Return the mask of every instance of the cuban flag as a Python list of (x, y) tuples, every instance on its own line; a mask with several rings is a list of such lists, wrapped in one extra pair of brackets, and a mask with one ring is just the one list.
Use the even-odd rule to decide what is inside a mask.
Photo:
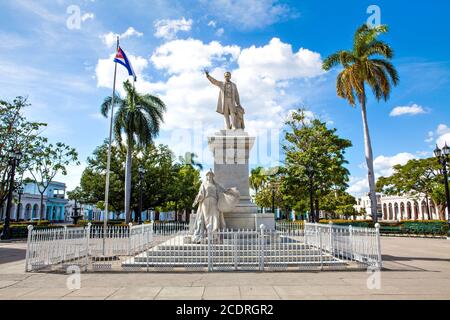
[(114, 62), (118, 63), (124, 66), (128, 71), (129, 76), (133, 76), (135, 82), (137, 79), (137, 77), (131, 64), (126, 55), (124, 51), (123, 51), (119, 46), (118, 51), (114, 60)]

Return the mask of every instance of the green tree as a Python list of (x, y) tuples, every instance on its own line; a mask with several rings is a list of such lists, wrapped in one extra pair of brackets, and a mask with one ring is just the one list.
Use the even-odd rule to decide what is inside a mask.
[(342, 65), (343, 69), (339, 74), (337, 78), (336, 89), (338, 96), (347, 100), (352, 106), (356, 106), (356, 99), (361, 107), (362, 116), (364, 131), (365, 155), (368, 169), (369, 193), (371, 201), (372, 218), (376, 223), (377, 219), (377, 206), (375, 188), (375, 179), (373, 165), (373, 155), (372, 146), (367, 118), (366, 105), (367, 98), (366, 93), (366, 83), (370, 87), (375, 96), (378, 101), (382, 99), (388, 100), (391, 92), (392, 85), (396, 86), (399, 81), (399, 76), (394, 66), (390, 61), (393, 57), (393, 50), (389, 45), (378, 39), (379, 35), (388, 31), (387, 25), (371, 28), (364, 24), (355, 32), (353, 47), (351, 50), (344, 50), (336, 52), (324, 60), (323, 68), (327, 71), (338, 65)]
[(292, 196), (309, 194), (310, 214), (314, 221), (318, 222), (321, 198), (325, 196), (332, 190), (344, 190), (348, 187), (349, 173), (345, 166), (347, 162), (345, 159), (345, 150), (353, 145), (350, 140), (340, 138), (336, 133), (336, 129), (328, 129), (326, 123), (322, 122), (318, 119), (309, 119), (304, 110), (299, 109), (298, 111), (292, 113), (291, 119), (286, 123), (288, 128), (285, 137), (286, 143), (282, 146), (286, 156), (287, 183), (286, 192), (291, 193)]
[[(115, 101), (118, 105), (118, 109), (114, 117), (114, 132), (116, 141), (122, 143), (122, 133), (126, 134), (125, 135), (127, 150), (125, 174), (125, 194), (124, 205), (127, 223), (131, 221), (131, 213), (130, 209), (131, 205), (132, 156), (133, 150), (136, 146), (147, 146), (152, 144), (153, 138), (158, 136), (161, 124), (163, 121), (163, 114), (166, 109), (164, 102), (157, 97), (149, 94), (139, 94), (128, 80), (124, 84), (124, 88), (126, 92), (126, 98), (115, 97)], [(112, 97), (107, 97), (101, 107), (101, 112), (106, 118), (111, 107)]]
[(44, 206), (44, 194), (55, 177), (60, 172), (63, 176), (67, 175), (67, 166), (73, 163), (80, 164), (78, 160), (78, 155), (75, 149), (68, 146), (63, 143), (59, 142), (54, 145), (45, 143), (41, 145), (34, 153), (34, 157), (31, 161), (29, 171), (37, 186), (40, 197), (41, 211)]
[(258, 191), (255, 197), (255, 201), (258, 206), (262, 208), (272, 208), (272, 204), (276, 208), (284, 207), (283, 202), (283, 196), (280, 182), (273, 179)]
[(169, 202), (177, 199), (176, 195), (178, 170), (175, 161), (175, 156), (168, 146), (162, 145), (157, 146), (152, 146), (143, 152), (141, 160), (141, 166), (145, 169), (144, 184), (144, 199), (143, 204), (144, 208), (154, 208), (164, 206)]
[(85, 203), (85, 195), (81, 187), (77, 186), (74, 190), (70, 191), (67, 192), (67, 196), (69, 200), (73, 200), (78, 202), (81, 203)]
[[(189, 164), (181, 165), (176, 163), (174, 154), (166, 145), (153, 146), (153, 144), (146, 147), (136, 147), (132, 154), (132, 162), (135, 164), (132, 169), (132, 178), (134, 182), (139, 180), (138, 168), (142, 167), (144, 171), (142, 184), (143, 194), (143, 210), (152, 209), (163, 207), (177, 210), (190, 209), (199, 187), (200, 181), (200, 172)], [(80, 184), (87, 203), (94, 204), (99, 208), (103, 210), (104, 188), (106, 177), (106, 170), (108, 145), (106, 141), (102, 146), (98, 147), (87, 161), (88, 165), (82, 175)], [(127, 152), (126, 148), (120, 145), (112, 145), (112, 153), (110, 177), (111, 181), (110, 198), (112, 210), (118, 217), (124, 209), (124, 170)], [(132, 190), (130, 202), (130, 208), (137, 214), (139, 206), (139, 188), (135, 186)]]
[(258, 194), (259, 190), (263, 188), (268, 179), (268, 177), (263, 167), (257, 167), (251, 170), (251, 174), (249, 180), (250, 187), (255, 191), (255, 198)]
[(339, 214), (346, 217), (353, 216), (358, 214), (354, 207), (357, 203), (354, 197), (348, 193), (342, 190), (332, 190), (322, 198), (321, 209), (325, 212), (330, 215), (331, 218), (337, 218)]
[(190, 165), (183, 165), (181, 166), (176, 166), (176, 177), (172, 197), (173, 208), (177, 213), (185, 210), (187, 214), (190, 214), (192, 209), (192, 205), (198, 193), (201, 183), (200, 175), (200, 171), (194, 168)]
[[(88, 157), (87, 162), (87, 166), (81, 175), (80, 186), (85, 198), (85, 203), (96, 205), (99, 209), (104, 210), (104, 197), (106, 177), (108, 143), (106, 140), (103, 144), (95, 149), (92, 156)], [(113, 144), (111, 148), (110, 186), (110, 200), (111, 212), (114, 212), (118, 217), (124, 208), (124, 180), (125, 174), (124, 170), (126, 158), (126, 148), (121, 145)]]
[(0, 207), (2, 207), (9, 192), (9, 182), (8, 184), (10, 169), (8, 152), (13, 150), (22, 152), (23, 157), (16, 169), (16, 180), (19, 185), (23, 179), (23, 176), (29, 166), (30, 162), (34, 157), (34, 152), (39, 145), (47, 140), (40, 136), (42, 130), (47, 124), (36, 122), (29, 122), (23, 114), (24, 110), (31, 106), (27, 101), (27, 99), (22, 97), (16, 97), (12, 103), (0, 99)]
[(439, 213), (440, 219), (445, 220), (445, 192), (442, 181), (443, 179), (442, 167), (435, 158), (428, 158), (426, 159), (413, 159), (409, 161), (404, 165), (397, 165), (393, 167), (394, 173), (389, 177), (380, 177), (377, 182), (377, 190), (387, 195), (404, 195), (411, 196), (417, 199), (421, 196), (425, 196), (428, 219), (431, 219), (430, 207), (429, 203), (430, 199), (435, 203)]

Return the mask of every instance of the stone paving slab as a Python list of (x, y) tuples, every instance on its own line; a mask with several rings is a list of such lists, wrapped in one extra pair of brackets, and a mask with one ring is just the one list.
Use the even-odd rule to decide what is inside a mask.
[(77, 300), (132, 299), (225, 300), (268, 299), (299, 300), (344, 299), (367, 300), (398, 299), (404, 300), (415, 299), (450, 299), (450, 241), (442, 239), (407, 238), (386, 238), (382, 237), (382, 246), (384, 269), (381, 273), (381, 288), (377, 290), (367, 289), (367, 280), (370, 274), (364, 271), (302, 272), (252, 272), (230, 273), (226, 272), (214, 273), (89, 273), (81, 275), (81, 290), (67, 290), (66, 282), (68, 276), (64, 274), (48, 273), (24, 273), (24, 251), (26, 243), (0, 243), (0, 299), (50, 299)]
[(161, 291), (163, 287), (125, 287), (118, 290), (113, 294), (108, 297), (108, 300), (151, 300), (155, 298)]
[(203, 287), (177, 287), (167, 286), (162, 289), (156, 297), (156, 299), (174, 299), (178, 297), (183, 298), (188, 297), (188, 299), (201, 299), (203, 295), (205, 288)]

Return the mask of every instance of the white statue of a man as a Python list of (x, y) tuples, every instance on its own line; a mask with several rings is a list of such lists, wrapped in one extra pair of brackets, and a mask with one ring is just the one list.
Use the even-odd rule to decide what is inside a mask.
[(217, 80), (210, 76), (208, 71), (205, 70), (206, 78), (213, 84), (220, 88), (220, 93), (217, 105), (217, 112), (225, 116), (225, 121), (226, 129), (245, 129), (244, 124), (243, 115), (245, 112), (240, 103), (240, 99), (239, 94), (237, 87), (235, 83), (231, 82), (231, 72), (226, 72), (224, 76), (225, 80), (224, 82)]

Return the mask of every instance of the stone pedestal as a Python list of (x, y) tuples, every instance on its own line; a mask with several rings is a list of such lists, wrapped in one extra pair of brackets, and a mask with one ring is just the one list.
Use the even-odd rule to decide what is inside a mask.
[(239, 190), (241, 198), (239, 203), (233, 212), (225, 212), (224, 215), (228, 229), (258, 229), (261, 224), (265, 225), (267, 229), (274, 229), (275, 225), (274, 216), (271, 214), (258, 214), (256, 205), (251, 202), (249, 183), (249, 156), (255, 142), (255, 137), (251, 137), (243, 130), (223, 130), (208, 138), (208, 145), (214, 157), (214, 165), (215, 181), (227, 189), (235, 187)]

